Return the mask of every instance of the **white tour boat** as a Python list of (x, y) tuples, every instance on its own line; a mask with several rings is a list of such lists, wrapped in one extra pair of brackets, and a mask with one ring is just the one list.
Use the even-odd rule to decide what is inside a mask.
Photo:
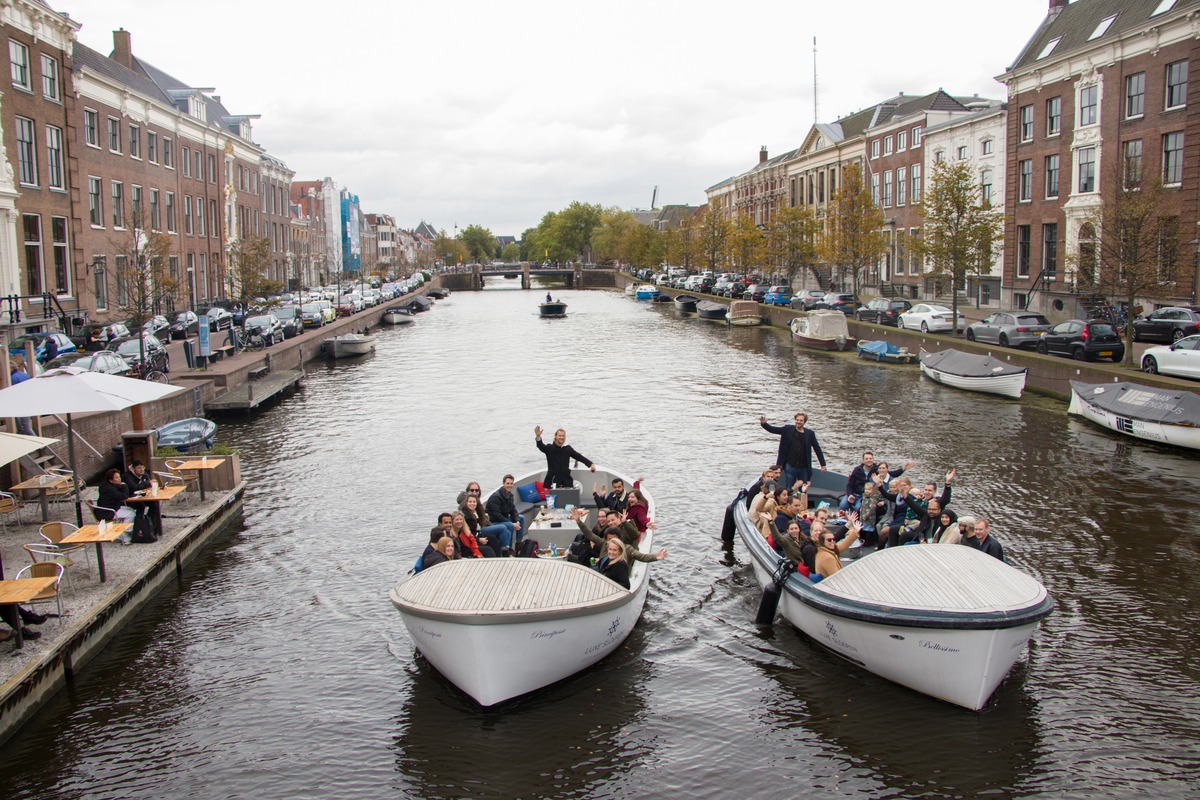
[(1200, 395), (1184, 390), (1171, 390), (1124, 382), (1089, 384), (1071, 380), (1071, 397), (1068, 413), (1078, 415), (1116, 432), (1136, 438), (1193, 449), (1200, 449)]

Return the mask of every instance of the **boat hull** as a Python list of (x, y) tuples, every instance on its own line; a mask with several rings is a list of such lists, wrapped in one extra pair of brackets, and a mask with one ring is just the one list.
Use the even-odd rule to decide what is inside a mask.
[(374, 350), (375, 340), (373, 336), (349, 338), (341, 337), (335, 337), (324, 341), (323, 346), (327, 354), (334, 358), (339, 358), (366, 355)]
[(674, 300), (675, 307), (679, 310), (685, 312), (696, 312), (697, 306), (698, 298), (686, 295), (679, 295)]
[(699, 318), (724, 322), (727, 320), (727, 307), (722, 304), (711, 302), (707, 304), (702, 303), (697, 305), (697, 311)]
[(759, 326), (762, 324), (762, 320), (760, 316), (730, 316), (728, 318), (730, 325), (741, 327)]
[(197, 417), (170, 423), (157, 429), (156, 433), (158, 447), (171, 447), (182, 453), (204, 450), (211, 448), (216, 439), (217, 429), (217, 424), (210, 420)]
[[(922, 693), (971, 710), (981, 709), (1023, 653), (1041, 618), (1051, 613), (1050, 600), (1022, 615), (1014, 615), (1015, 625), (1002, 620), (989, 627), (965, 614), (959, 620), (943, 613), (944, 622), (932, 622), (932, 615), (904, 614), (897, 609), (846, 602), (824, 593), (806, 577), (793, 573), (784, 584), (779, 609), (786, 620), (826, 649), (879, 676)], [(783, 559), (771, 549), (749, 520), (744, 501), (735, 501), (734, 519), (738, 535), (749, 551), (760, 589), (772, 584), (774, 572)], [(870, 554), (847, 570), (878, 556)], [(927, 545), (931, 548), (952, 545)]]
[(546, 318), (560, 318), (566, 316), (567, 303), (558, 302), (540, 303), (539, 310), (540, 316)]
[(390, 325), (403, 325), (412, 323), (414, 319), (413, 315), (410, 313), (395, 311), (397, 312), (387, 311), (382, 318), (382, 323)]
[(960, 376), (934, 369), (921, 362), (920, 368), (923, 374), (936, 382), (964, 390), (997, 395), (1013, 399), (1020, 399), (1026, 382), (1026, 373), (988, 377)]
[(1142, 420), (1120, 415), (1092, 404), (1072, 386), (1072, 390), (1068, 413), (1079, 416), (1117, 433), (1134, 438), (1191, 449), (1200, 450), (1200, 428), (1189, 425), (1171, 425), (1156, 421)]
[(652, 300), (660, 293), (656, 287), (649, 285), (642, 285), (637, 288), (635, 294), (636, 299), (641, 300)]
[(802, 336), (792, 332), (791, 335), (792, 341), (800, 345), (814, 349), (829, 351), (841, 351), (845, 350), (846, 342), (844, 339), (835, 339), (817, 338)]

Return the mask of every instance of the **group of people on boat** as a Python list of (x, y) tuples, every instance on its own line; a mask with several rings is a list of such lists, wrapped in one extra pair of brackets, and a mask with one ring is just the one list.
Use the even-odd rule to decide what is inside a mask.
[(523, 536), (521, 515), (517, 513), (514, 491), (514, 476), (509, 474), (504, 476), (501, 486), (489, 496), (486, 502), (482, 502), (480, 483), (472, 481), (457, 495), (455, 511), (439, 513), (437, 525), (430, 530), (430, 541), (420, 560), (421, 568), (460, 558), (483, 558), (512, 556)]
[(808, 494), (813, 475), (812, 458), (815, 454), (823, 471), (826, 459), (804, 413), (796, 413), (793, 426), (771, 426), (763, 416), (759, 420), (763, 428), (780, 436), (778, 459), (748, 488), (746, 499), (750, 520), (775, 550), (797, 564), (797, 570), (815, 580), (831, 576), (841, 568), (841, 556), (852, 547), (872, 547), (877, 550), (911, 544), (956, 544), (973, 547), (1004, 561), (1003, 547), (990, 533), (990, 522), (985, 517), (959, 516), (950, 506), (955, 469), (947, 470), (940, 493), (936, 481), (927, 481), (916, 487), (905, 473), (916, 464), (911, 460), (894, 469), (885, 461), (876, 461), (872, 451), (864, 451), (861, 462), (849, 473), (845, 490), (835, 504), (825, 501), (810, 510)]

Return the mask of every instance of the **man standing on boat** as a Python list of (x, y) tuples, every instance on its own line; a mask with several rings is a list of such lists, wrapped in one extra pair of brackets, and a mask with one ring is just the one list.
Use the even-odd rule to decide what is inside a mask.
[(544, 481), (545, 488), (570, 488), (574, 486), (569, 463), (573, 459), (587, 465), (593, 473), (596, 469), (593, 462), (565, 443), (566, 435), (565, 429), (558, 429), (555, 433), (553, 444), (547, 445), (541, 441), (542, 429), (539, 425), (535, 429), (536, 444), (539, 450), (545, 454), (547, 461), (547, 471)]
[(811, 480), (813, 472), (812, 465), (812, 457), (815, 452), (822, 471), (826, 471), (826, 461), (814, 432), (806, 428), (807, 415), (801, 412), (794, 415), (795, 426), (771, 426), (764, 415), (759, 418), (760, 425), (767, 431), (780, 436), (777, 463), (782, 466), (781, 485), (790, 489), (794, 489)]

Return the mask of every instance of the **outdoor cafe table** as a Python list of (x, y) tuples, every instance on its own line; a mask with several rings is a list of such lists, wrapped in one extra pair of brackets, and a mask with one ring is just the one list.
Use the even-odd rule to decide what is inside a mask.
[(124, 501), (125, 504), (144, 503), (173, 500), (187, 488), (182, 485), (173, 485), (171, 486), (160, 486), (157, 491), (153, 493), (148, 490), (142, 493), (132, 495)]
[(226, 458), (201, 458), (188, 461), (178, 465), (174, 468), (179, 472), (197, 470), (201, 501), (205, 501), (205, 478), (204, 471), (215, 469), (225, 463)]
[(96, 548), (99, 578), (101, 583), (106, 582), (106, 575), (102, 544), (114, 541), (127, 531), (131, 529), (132, 525), (128, 523), (109, 522), (103, 534), (99, 529), (98, 523), (84, 526), (61, 540), (61, 544), (96, 543)]
[[(15, 605), (29, 601), (46, 589), (55, 584), (57, 578), (53, 576), (43, 577), (0, 580), (0, 605)], [(18, 624), (15, 630), (15, 648), (19, 649), (23, 647), (23, 634), (18, 612)]]
[(68, 476), (58, 476), (43, 473), (28, 479), (12, 487), (13, 491), (18, 490), (38, 491), (40, 495), (40, 500), (43, 522), (49, 522), (48, 492), (62, 488), (71, 483), (72, 478)]

